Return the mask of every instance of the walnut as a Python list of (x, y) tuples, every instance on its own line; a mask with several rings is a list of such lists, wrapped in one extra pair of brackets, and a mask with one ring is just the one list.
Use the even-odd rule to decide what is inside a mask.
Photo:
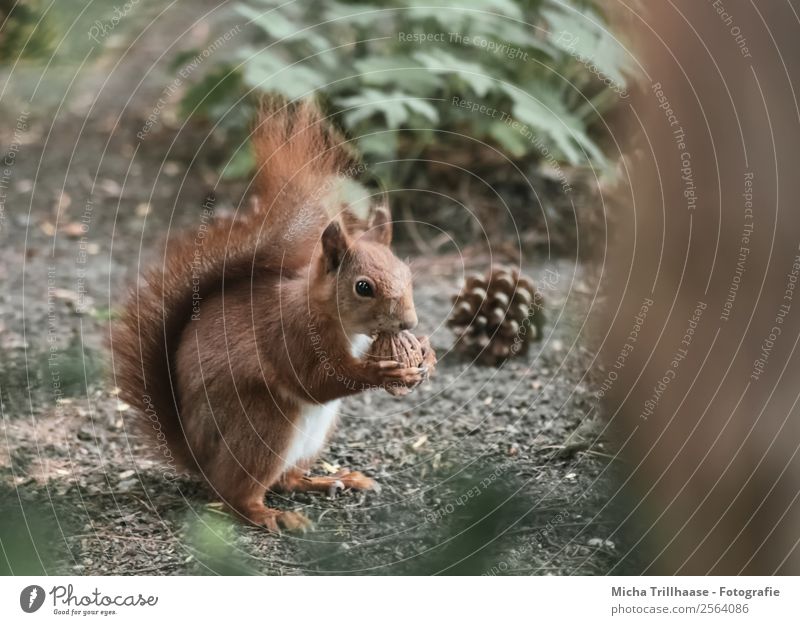
[[(399, 362), (404, 368), (411, 367), (422, 367), (424, 360), (423, 348), (419, 339), (413, 333), (406, 331), (395, 334), (381, 333), (376, 336), (366, 356), (370, 359), (376, 361), (393, 360)], [(401, 384), (393, 386), (387, 386), (385, 390), (394, 396), (402, 396), (407, 394), (413, 389)]]

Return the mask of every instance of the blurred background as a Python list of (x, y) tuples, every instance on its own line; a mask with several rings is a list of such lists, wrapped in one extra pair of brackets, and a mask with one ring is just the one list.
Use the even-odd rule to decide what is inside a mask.
[[(334, 573), (562, 574), (796, 572), (796, 428), (790, 394), (774, 404), (791, 375), (796, 324), (783, 299), (796, 252), (793, 177), (777, 173), (797, 162), (789, 138), (799, 118), (793, 89), (797, 18), (791, 3), (719, 6), (687, 1), (656, 8), (637, 1), (533, 0), (333, 2), (208, 1), (68, 3), (0, 0), (0, 146), (0, 280), (0, 402), (5, 437), (0, 447), (0, 570), (5, 574), (289, 574)], [(380, 495), (346, 493), (334, 501), (311, 495), (275, 496), (271, 506), (302, 510), (316, 525), (309, 535), (276, 537), (233, 523), (196, 479), (167, 480), (127, 424), (104, 341), (125, 294), (145, 265), (158, 261), (170, 232), (199, 226), (205, 205), (221, 216), (238, 216), (251, 203), (254, 160), (249, 140), (260, 98), (273, 93), (291, 100), (313, 97), (362, 154), (365, 167), (343, 191), (348, 202), (376, 192), (387, 195), (395, 221), (396, 248), (411, 259), (421, 323), (441, 358), (437, 379), (403, 401), (377, 394), (347, 402), (341, 426), (315, 471), (334, 472), (341, 465), (366, 471), (385, 486)], [(458, 293), (493, 269), (523, 273), (535, 286), (536, 314), (517, 321), (532, 328), (530, 345), (514, 359), (482, 337), (486, 330), (457, 318)], [(780, 347), (762, 349), (783, 302)], [(764, 360), (758, 386), (749, 377), (756, 358)]]

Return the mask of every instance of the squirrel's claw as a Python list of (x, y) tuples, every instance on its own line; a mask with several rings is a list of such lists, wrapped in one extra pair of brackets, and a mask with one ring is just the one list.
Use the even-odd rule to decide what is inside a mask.
[(430, 340), (428, 336), (422, 336), (417, 338), (420, 341), (423, 359), (423, 367), (425, 370), (424, 376), (426, 380), (434, 373), (437, 360), (435, 353), (430, 343)]
[(338, 480), (331, 482), (328, 488), (328, 497), (331, 499), (335, 499), (337, 494), (341, 492), (346, 488), (344, 484), (341, 480)]
[(380, 485), (374, 480), (366, 476), (361, 472), (343, 468), (336, 472), (333, 477), (339, 478), (344, 484), (346, 488), (350, 488), (356, 490), (372, 490), (378, 492), (380, 491)]
[(383, 371), (386, 370), (398, 369), (402, 367), (402, 364), (399, 362), (391, 360), (386, 360), (382, 361), (377, 362), (377, 368)]
[(382, 387), (413, 386), (422, 381), (424, 373), (421, 368), (415, 367), (405, 367), (400, 363), (391, 360), (374, 362), (367, 365), (370, 369), (368, 374), (371, 379), (374, 386)]
[(374, 490), (377, 485), (375, 481), (359, 472), (346, 469), (341, 469), (332, 475), (315, 477), (306, 475), (302, 476), (295, 472), (287, 474), (279, 486), (279, 492), (315, 492), (326, 494), (331, 498), (348, 489), (361, 490)]
[(398, 369), (385, 372), (386, 376), (388, 382), (401, 382), (410, 385), (421, 381), (424, 371), (422, 367), (408, 367), (406, 368)]

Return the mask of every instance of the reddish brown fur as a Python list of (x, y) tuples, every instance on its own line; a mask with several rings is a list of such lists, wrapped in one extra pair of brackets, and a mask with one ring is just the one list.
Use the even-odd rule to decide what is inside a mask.
[[(259, 176), (259, 208), (245, 220), (212, 222), (202, 243), (199, 271), (191, 272), (197, 249), (194, 232), (169, 242), (163, 265), (147, 273), (147, 284), (135, 290), (111, 336), (113, 364), (122, 399), (136, 407), (148, 432), (163, 432), (164, 441), (155, 438), (156, 446), (169, 450), (179, 466), (199, 472), (228, 506), (250, 521), (276, 530), (278, 522), (291, 528), (303, 524), (295, 517), (264, 507), (264, 493), (288, 473), (307, 468), (313, 456), (286, 467), (285, 456), (296, 432), (301, 409), (317, 402), (321, 404), (388, 383), (417, 384), (425, 374), (424, 370), (399, 368), (396, 363), (368, 363), (351, 356), (350, 338), (355, 334), (416, 325), (409, 269), (390, 252), (391, 228), (384, 210), (353, 240), (336, 221), (330, 222), (316, 194), (319, 181), (338, 174), (348, 157), (314, 108), (304, 103), (291, 108), (268, 108), (256, 136), (256, 152), (265, 165)], [(353, 284), (364, 276), (375, 285), (375, 298), (357, 297)], [(198, 310), (193, 309), (193, 287), (201, 298)], [(298, 227), (295, 221), (300, 208), (307, 211)]]
[(262, 103), (260, 119), (253, 133), (253, 141), (258, 168), (255, 185), (259, 202), (257, 225), (275, 240), (294, 243), (286, 246), (284, 266), (301, 267), (309, 263), (312, 250), (331, 215), (325, 204), (328, 195), (336, 187), (337, 177), (346, 177), (357, 168), (358, 162), (341, 135), (328, 125), (319, 111), (311, 102), (287, 103), (279, 99), (267, 99)]

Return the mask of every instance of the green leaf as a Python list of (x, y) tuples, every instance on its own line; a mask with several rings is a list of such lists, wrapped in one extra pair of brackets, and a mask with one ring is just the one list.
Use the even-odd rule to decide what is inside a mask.
[(350, 126), (355, 126), (361, 121), (367, 119), (379, 111), (383, 115), (389, 128), (395, 129), (400, 127), (408, 118), (408, 112), (405, 106), (401, 102), (386, 100), (362, 105), (360, 108), (345, 115), (345, 119)]
[(621, 44), (608, 29), (596, 12), (586, 8), (579, 13), (560, 9), (545, 10), (542, 14), (549, 27), (549, 39), (552, 45), (578, 60), (586, 66), (594, 65), (600, 73), (605, 75), (621, 86), (626, 85), (626, 74), (631, 71), (629, 56)]
[(511, 18), (522, 19), (523, 14), (518, 2), (511, 0), (481, 0), (481, 2), (473, 2), (471, 6), (461, 0), (438, 0), (434, 2), (427, 0), (405, 0), (408, 8), (408, 15), (417, 19), (430, 18), (452, 21), (455, 12), (467, 12), (466, 9), (476, 9), (488, 13), (497, 13)]
[[(563, 103), (553, 94), (552, 89), (546, 89), (546, 84), (532, 84), (524, 91), (505, 84), (503, 88), (513, 101), (513, 115), (517, 121), (529, 127), (521, 130), (523, 135), (528, 134), (536, 147), (538, 135), (540, 143), (543, 137), (549, 137), (561, 154), (572, 164), (580, 164), (592, 159), (602, 162), (603, 156), (599, 149), (585, 132), (584, 125), (576, 115), (566, 109)], [(537, 147), (541, 152), (541, 144)]]
[(384, 132), (377, 132), (364, 135), (358, 138), (358, 145), (361, 152), (366, 156), (371, 157), (371, 160), (392, 160), (396, 158), (398, 145), (398, 133), (395, 131), (388, 131)]
[(274, 91), (282, 94), (290, 99), (294, 99), (306, 96), (329, 83), (330, 78), (302, 63), (287, 64), (276, 56), (268, 52), (263, 52), (246, 64), (244, 78), (248, 85), (255, 87), (263, 91)]
[(256, 164), (255, 159), (250, 142), (248, 141), (241, 145), (237, 151), (230, 158), (222, 170), (221, 177), (229, 180), (247, 177), (253, 170)]
[(120, 318), (121, 314), (119, 311), (106, 307), (101, 306), (90, 310), (90, 313), (92, 317), (100, 321), (110, 321), (115, 320)]
[(304, 41), (313, 47), (315, 51), (329, 50), (332, 46), (325, 37), (314, 31), (315, 24), (306, 25), (289, 15), (286, 10), (271, 9), (266, 11), (262, 11), (243, 4), (236, 5), (236, 10), (271, 37), (282, 42), (292, 40)]
[(262, 11), (243, 4), (240, 4), (235, 7), (237, 12), (245, 17), (273, 38), (278, 39), (289, 38), (297, 33), (297, 25), (288, 19), (276, 9)]
[(216, 68), (187, 90), (180, 107), (181, 113), (184, 117), (194, 114), (208, 117), (212, 119), (223, 118), (229, 113), (230, 108), (239, 97), (242, 78), (240, 73), (227, 64)]
[(399, 83), (406, 89), (418, 94), (432, 92), (440, 86), (441, 80), (432, 74), (418, 62), (411, 57), (403, 56), (370, 56), (354, 62), (354, 68), (360, 79), (364, 84), (378, 86), (393, 86)]
[(487, 74), (487, 69), (478, 64), (464, 61), (442, 50), (434, 50), (430, 52), (418, 52), (413, 57), (434, 73), (452, 73), (468, 84), (478, 97), (485, 97), (489, 91), (495, 88), (496, 83)]
[(355, 109), (344, 113), (344, 118), (347, 125), (353, 127), (377, 114), (383, 115), (389, 128), (397, 129), (408, 120), (410, 110), (434, 122), (438, 122), (438, 114), (435, 108), (427, 101), (399, 92), (386, 93), (373, 89), (365, 89), (362, 94), (338, 99), (336, 102), (339, 107)]
[(433, 123), (438, 123), (439, 119), (438, 110), (429, 102), (422, 99), (415, 98), (408, 96), (403, 96), (404, 100), (403, 101), (406, 107)]
[(384, 8), (363, 3), (359, 3), (354, 5), (337, 2), (327, 2), (324, 15), (326, 20), (336, 20), (342, 24), (346, 24), (351, 26), (368, 27), (374, 27), (377, 20), (387, 20), (393, 18), (394, 12), (379, 10)]
[[(534, 51), (541, 52), (554, 59), (557, 49), (549, 43), (546, 33), (530, 24), (525, 23), (531, 19), (524, 19), (518, 22), (494, 16), (486, 15), (474, 21), (470, 28), (471, 34), (480, 35), (494, 44), (494, 48), (486, 52), (500, 57), (509, 56), (513, 62), (525, 62), (524, 55), (517, 52), (514, 48), (533, 53)], [(503, 44), (509, 45), (507, 49), (502, 48)]]
[(500, 121), (496, 121), (491, 124), (489, 128), (489, 136), (496, 140), (499, 144), (515, 158), (521, 158), (531, 150), (532, 146), (522, 135), (507, 124)]

